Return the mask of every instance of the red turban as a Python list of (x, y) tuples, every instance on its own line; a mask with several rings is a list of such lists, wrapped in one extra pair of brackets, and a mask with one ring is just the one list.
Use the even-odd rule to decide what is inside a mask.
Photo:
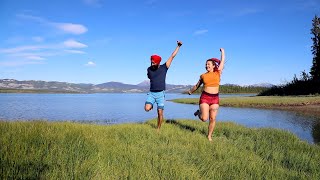
[(151, 61), (155, 63), (156, 64), (160, 64), (161, 60), (161, 57), (157, 55), (152, 55), (151, 57)]

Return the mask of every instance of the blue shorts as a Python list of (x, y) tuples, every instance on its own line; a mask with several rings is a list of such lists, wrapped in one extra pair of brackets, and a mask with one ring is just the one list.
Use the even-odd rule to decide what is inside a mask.
[(155, 102), (157, 105), (157, 109), (164, 109), (165, 96), (165, 92), (163, 91), (159, 91), (161, 92), (151, 92), (147, 93), (147, 99), (145, 103), (146, 104), (151, 104), (153, 106)]

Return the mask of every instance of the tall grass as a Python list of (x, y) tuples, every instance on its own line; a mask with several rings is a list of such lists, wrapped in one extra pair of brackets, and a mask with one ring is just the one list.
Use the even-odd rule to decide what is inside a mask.
[(214, 133), (213, 142), (209, 142), (206, 137), (207, 124), (192, 120), (168, 120), (163, 126), (160, 133), (155, 132), (156, 120), (152, 120), (142, 124), (126, 124), (109, 126), (63, 122), (59, 123), (51, 123), (42, 121), (26, 122), (0, 122), (0, 179), (129, 179), (245, 179), (279, 179), (283, 178), (304, 179), (320, 179), (320, 147), (312, 145), (300, 140), (291, 133), (272, 129), (252, 129), (231, 123), (217, 123), (216, 129)]
[[(220, 98), (220, 105), (222, 106), (243, 107), (265, 107), (286, 106), (293, 106), (314, 105), (320, 105), (320, 96), (255, 96), (251, 97), (228, 97)], [(199, 98), (186, 98), (184, 99), (175, 99), (171, 100), (171, 101), (179, 103), (194, 104), (198, 104), (199, 100)]]
[[(225, 97), (220, 99), (220, 106), (235, 107), (263, 108), (276, 109), (291, 111), (308, 116), (315, 117), (320, 119), (320, 96), (254, 96), (250, 97)], [(183, 99), (174, 99), (170, 101), (179, 103), (192, 104), (198, 104), (199, 100), (198, 98), (187, 98)]]

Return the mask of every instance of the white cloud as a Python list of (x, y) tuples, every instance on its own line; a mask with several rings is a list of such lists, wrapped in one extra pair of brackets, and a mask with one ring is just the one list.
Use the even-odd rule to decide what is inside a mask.
[(32, 37), (32, 40), (36, 42), (43, 42), (44, 40), (44, 38), (39, 36), (34, 36), (36, 37)]
[(35, 36), (30, 38), (31, 37), (18, 36), (14, 36), (12, 37), (8, 37), (5, 41), (6, 43), (11, 44), (19, 44), (28, 42), (29, 43), (30, 41), (39, 43), (40, 42), (44, 42), (45, 39), (44, 38), (39, 36)]
[[(29, 60), (33, 60), (40, 61), (38, 60), (43, 60), (47, 59), (45, 57), (51, 56), (54, 54), (47, 53), (35, 52), (31, 53), (27, 52), (25, 53), (18, 53), (8, 54), (8, 58), (9, 57), (14, 61), (18, 59), (19, 59), (19, 62), (23, 62), (25, 61), (29, 62), (28, 59)], [(30, 62), (30, 63), (24, 63), (27, 64), (32, 64), (31, 61)]]
[(42, 49), (44, 49), (47, 47), (43, 46), (28, 45), (26, 46), (20, 46), (12, 48), (0, 49), (0, 53), (7, 53), (5, 54), (13, 53), (17, 53), (25, 51), (34, 51)]
[(84, 44), (79, 42), (72, 39), (70, 39), (68, 40), (63, 42), (64, 46), (68, 48), (84, 48), (88, 46)]
[(83, 51), (75, 50), (64, 50), (65, 52), (75, 54), (87, 54)]
[(96, 65), (93, 61), (89, 61), (86, 65), (85, 63), (85, 66), (96, 66)]
[(83, 33), (87, 32), (87, 28), (84, 26), (80, 24), (64, 23), (54, 23), (53, 25), (57, 28), (67, 33), (79, 35), (79, 34), (83, 34)]
[(202, 30), (198, 30), (194, 32), (194, 35), (201, 35), (206, 33), (209, 31), (206, 29)]
[[(83, 51), (72, 49), (75, 48), (84, 48), (88, 46), (84, 44), (74, 40), (70, 39), (71, 40), (64, 41), (63, 43), (57, 44), (36, 45), (16, 46), (18, 47), (0, 49), (0, 54), (3, 54), (8, 56), (9, 57), (18, 57), (19, 59), (40, 60), (45, 60), (46, 58), (47, 57), (61, 55), (66, 53), (79, 54), (85, 54), (85, 52)], [(71, 49), (65, 49), (67, 48), (73, 48)]]
[(84, 25), (80, 24), (70, 23), (56, 22), (50, 21), (44, 18), (30, 15), (26, 14), (18, 14), (17, 17), (24, 19), (29, 20), (43, 24), (48, 26), (52, 26), (62, 31), (62, 32), (79, 35), (80, 34), (82, 34), (88, 31), (88, 30)]
[[(56, 44), (38, 45), (33, 45), (19, 46), (11, 48), (1, 48), (0, 50), (0, 54), (16, 54), (24, 52), (34, 52), (46, 50), (61, 50), (65, 48), (84, 48), (89, 47), (85, 44), (84, 44), (72, 39), (70, 39), (65, 41), (61, 44)], [(75, 51), (73, 52), (78, 52), (79, 54), (79, 51)]]
[(39, 17), (26, 14), (17, 14), (16, 16), (23, 19), (34, 21), (40, 23), (47, 24), (51, 23), (50, 22), (43, 18)]
[(3, 62), (2, 61), (1, 66), (20, 66), (30, 64), (39, 64), (39, 62), (32, 62), (35, 61), (39, 61), (46, 60), (48, 56), (49, 57), (62, 55), (67, 53), (78, 54), (86, 54), (84, 53), (86, 52), (72, 49), (65, 49), (68, 48), (84, 48), (88, 46), (74, 40), (68, 40), (62, 43), (41, 45), (33, 45), (19, 46), (11, 48), (6, 48), (0, 49), (0, 54), (4, 54), (6, 56), (11, 59), (11, 61)]
[(34, 55), (30, 56), (26, 56), (25, 58), (27, 59), (36, 60), (44, 60), (46, 59), (40, 56)]
[(19, 57), (21, 60), (21, 58), (25, 58), (34, 56), (45, 57), (55, 56), (60, 54), (62, 53), (54, 52), (20, 52), (18, 53), (8, 54), (8, 56), (15, 57)]
[[(85, 54), (85, 52), (76, 49), (89, 47), (87, 45), (73, 39), (70, 39), (63, 42), (57, 42), (44, 44), (45, 38), (40, 36), (24, 37), (18, 36), (10, 38), (6, 41), (9, 43), (20, 44), (33, 42), (33, 44), (11, 47), (4, 48), (0, 48), (0, 55), (4, 53), (4, 57), (8, 58), (6, 62), (1, 60), (1, 66), (20, 66), (28, 64), (37, 64), (42, 63), (49, 57), (62, 55), (70, 53), (75, 54)], [(44, 25), (58, 30), (65, 33), (78, 35), (87, 32), (88, 30), (85, 26), (81, 24), (56, 22), (50, 21), (44, 18), (30, 15), (26, 14), (18, 14), (17, 17), (25, 21), (36, 23), (43, 26)], [(93, 64), (89, 63), (87, 64), (91, 66), (96, 65), (92, 62)]]
[(24, 60), (20, 61), (8, 61), (0, 62), (0, 67), (14, 67), (26, 65), (33, 64), (44, 64), (44, 62), (42, 61), (33, 61), (27, 60)]

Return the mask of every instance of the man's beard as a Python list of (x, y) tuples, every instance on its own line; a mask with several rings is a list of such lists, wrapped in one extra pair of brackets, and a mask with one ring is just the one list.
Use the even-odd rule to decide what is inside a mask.
[(151, 65), (151, 67), (153, 70), (157, 70), (158, 69), (158, 65)]

